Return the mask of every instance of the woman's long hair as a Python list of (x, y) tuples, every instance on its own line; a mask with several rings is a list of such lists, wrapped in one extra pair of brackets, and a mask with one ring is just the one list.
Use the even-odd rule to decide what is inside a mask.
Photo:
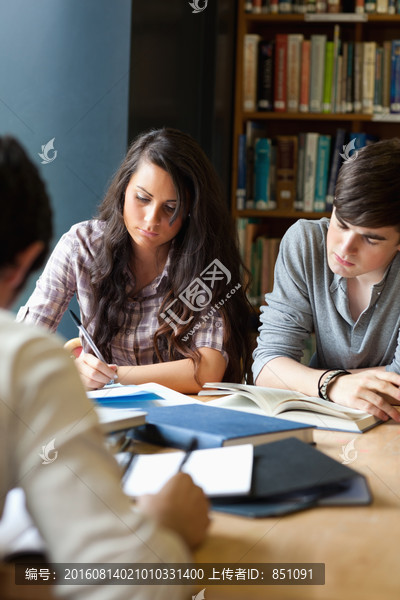
[[(247, 299), (244, 272), (237, 245), (235, 229), (215, 170), (198, 144), (188, 135), (169, 127), (142, 134), (134, 141), (113, 180), (99, 210), (98, 219), (105, 222), (103, 243), (91, 270), (91, 280), (93, 292), (90, 320), (95, 320), (94, 338), (102, 354), (110, 363), (112, 340), (124, 326), (127, 291), (133, 287), (128, 273), (134, 250), (123, 220), (123, 212), (125, 192), (131, 178), (141, 163), (148, 162), (165, 170), (171, 176), (177, 195), (177, 204), (171, 223), (180, 215), (184, 216), (183, 224), (173, 243), (167, 290), (158, 314), (159, 327), (154, 336), (155, 351), (161, 361), (161, 349), (167, 349), (170, 360), (190, 358), (194, 361), (196, 374), (201, 356), (191, 342), (191, 336), (204, 321), (202, 317), (216, 307), (224, 322), (224, 345), (230, 360), (224, 377), (225, 381), (240, 381), (250, 373), (251, 347), (249, 336), (249, 319), (251, 308)], [(211, 279), (207, 279), (207, 269), (211, 265)], [(203, 284), (212, 292), (203, 290)], [(205, 310), (200, 311), (201, 302)]]

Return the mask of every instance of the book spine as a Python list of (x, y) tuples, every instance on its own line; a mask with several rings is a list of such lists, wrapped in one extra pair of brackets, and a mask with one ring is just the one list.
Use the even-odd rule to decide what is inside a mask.
[(258, 80), (257, 105), (259, 111), (273, 111), (273, 80), (274, 42), (270, 41), (261, 40), (259, 44), (258, 67)]
[(258, 34), (246, 34), (244, 37), (244, 51), (243, 58), (244, 62), (243, 69), (243, 110), (246, 112), (251, 112), (256, 110), (257, 102), (257, 73), (258, 51), (258, 45), (261, 38)]
[(376, 13), (376, 0), (365, 0), (365, 12), (371, 14)]
[(287, 108), (288, 112), (298, 112), (299, 108), (300, 84), (301, 56), (301, 48), (304, 36), (301, 34), (288, 34), (287, 53)]
[(391, 48), (392, 44), (390, 40), (388, 40), (383, 42), (383, 55), (382, 78), (382, 113), (386, 114), (390, 113), (390, 96), (391, 74)]
[(298, 141), (297, 136), (277, 136), (277, 164), (276, 175), (277, 181), (276, 185), (277, 193), (277, 205), (279, 209), (288, 210), (292, 210), (294, 206), (296, 190), (297, 166), (297, 153)]
[(334, 28), (333, 45), (334, 43), (333, 56), (333, 63), (332, 86), (331, 100), (332, 112), (338, 112), (338, 99), (340, 99), (339, 83), (340, 65), (340, 56), (339, 56), (341, 44), (340, 35), (340, 29), (339, 25), (335, 24)]
[(391, 80), (390, 103), (390, 109), (391, 113), (400, 113), (400, 40), (392, 40), (391, 67)]
[(338, 104), (337, 108), (337, 112), (341, 112), (343, 113), (347, 112), (346, 109), (347, 78), (348, 58), (348, 43), (344, 42), (342, 45), (342, 55), (341, 76), (340, 74), (341, 82), (341, 93)]
[(287, 112), (287, 50), (288, 34), (277, 34), (275, 40), (275, 64), (274, 87), (274, 110), (277, 112)]
[(335, 191), (336, 181), (338, 172), (341, 165), (341, 158), (340, 154), (343, 153), (345, 141), (346, 132), (343, 128), (339, 128), (336, 133), (335, 141), (334, 146), (332, 151), (332, 155), (328, 185), (326, 199), (326, 211), (331, 211), (333, 203)]
[(310, 49), (311, 47), (310, 40), (305, 40), (302, 42), (301, 61), (300, 90), (299, 111), (305, 113), (309, 112), (309, 100), (310, 78)]
[(270, 158), (271, 140), (267, 138), (257, 138), (255, 145), (255, 174), (254, 178), (255, 196), (255, 209), (267, 210), (269, 208), (270, 188)]
[(320, 113), (322, 110), (322, 103), (324, 79), (325, 49), (326, 39), (326, 35), (315, 34), (311, 36), (311, 61), (310, 84), (310, 112)]
[(329, 167), (331, 140), (331, 135), (320, 135), (318, 139), (317, 157), (316, 176), (314, 207), (314, 211), (324, 211), (326, 207), (326, 199), (327, 183)]
[(303, 212), (304, 204), (303, 200), (304, 182), (304, 177), (305, 155), (305, 138), (306, 134), (304, 132), (300, 132), (298, 136), (298, 164), (297, 173), (296, 190), (295, 209)]
[(379, 14), (388, 14), (389, 10), (388, 12), (389, 5), (388, 0), (376, 0), (376, 13)]
[(360, 113), (362, 109), (362, 74), (363, 52), (363, 42), (355, 42), (354, 45), (354, 113)]
[(305, 150), (304, 186), (304, 212), (312, 212), (314, 208), (315, 186), (316, 174), (317, 150), (319, 133), (308, 132), (306, 135)]
[(363, 42), (363, 60), (362, 83), (362, 112), (365, 114), (372, 114), (373, 112), (374, 91), (375, 83), (375, 71), (376, 49), (376, 42)]
[(375, 71), (374, 93), (373, 112), (376, 114), (381, 114), (383, 110), (383, 48), (381, 47), (376, 48)]
[(325, 57), (324, 76), (323, 104), (322, 109), (324, 113), (328, 113), (332, 112), (332, 105), (331, 101), (332, 93), (333, 69), (334, 55), (334, 42), (328, 41), (326, 43)]
[(237, 174), (236, 203), (237, 210), (242, 210), (245, 208), (246, 192), (246, 134), (240, 134), (238, 138), (238, 151)]
[(347, 42), (347, 59), (346, 86), (345, 101), (344, 112), (349, 113), (353, 112), (354, 107), (353, 98), (353, 83), (354, 79), (353, 75), (354, 61), (354, 42)]

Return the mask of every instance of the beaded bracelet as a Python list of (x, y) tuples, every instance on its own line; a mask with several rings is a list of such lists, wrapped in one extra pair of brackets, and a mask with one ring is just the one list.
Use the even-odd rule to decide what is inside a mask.
[[(322, 374), (319, 379), (318, 384), (318, 391), (319, 397), (327, 401), (331, 401), (330, 400), (327, 394), (327, 390), (328, 386), (334, 378), (349, 374), (352, 374), (348, 371), (343, 369), (332, 370), (334, 369), (329, 369)], [(324, 381), (321, 386), (321, 382), (323, 378), (327, 373), (331, 373)]]

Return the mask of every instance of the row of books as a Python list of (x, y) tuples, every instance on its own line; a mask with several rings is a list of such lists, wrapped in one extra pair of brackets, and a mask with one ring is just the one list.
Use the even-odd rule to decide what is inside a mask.
[(254, 306), (262, 305), (266, 293), (271, 292), (273, 287), (274, 269), (279, 250), (280, 238), (270, 237), (262, 233), (263, 229), (262, 223), (256, 219), (238, 218), (237, 223), (239, 245), (243, 261), (251, 275), (251, 281), (249, 291), (249, 299)]
[(400, 4), (398, 0), (288, 0), (246, 0), (245, 5), (245, 12), (253, 14), (296, 14), (319, 13), (337, 14), (342, 12), (349, 13), (362, 14), (366, 13), (373, 14), (383, 14), (392, 15), (400, 13)]
[(382, 45), (374, 41), (346, 41), (342, 43), (339, 25), (334, 25), (333, 40), (328, 40), (326, 34), (312, 34), (309, 39), (304, 39), (304, 34), (277, 34), (273, 40), (263, 40), (259, 34), (245, 34), (244, 39), (243, 106), (245, 112), (263, 111), (317, 113), (352, 113), (379, 114), (400, 113), (400, 39), (384, 41)]
[(259, 122), (247, 121), (246, 133), (239, 136), (238, 175), (236, 194), (237, 210), (249, 209), (266, 210), (280, 209), (289, 211), (294, 210), (306, 212), (331, 212), (337, 175), (343, 160), (349, 160), (357, 150), (369, 143), (375, 142), (378, 138), (365, 133), (351, 133), (342, 128), (338, 128), (335, 136), (327, 135), (314, 132), (302, 132), (297, 135), (279, 135), (272, 139), (268, 137)]

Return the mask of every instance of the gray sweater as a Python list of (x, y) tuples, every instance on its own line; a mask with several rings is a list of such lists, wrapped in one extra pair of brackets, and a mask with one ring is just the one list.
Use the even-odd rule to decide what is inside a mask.
[(400, 327), (400, 255), (399, 251), (388, 268), (382, 281), (372, 286), (370, 304), (355, 322), (350, 314), (347, 293), (347, 280), (331, 271), (328, 265), (326, 253), (326, 241), (329, 219), (324, 218), (316, 221), (299, 220), (287, 231), (281, 243), (279, 255), (276, 263), (273, 292), (266, 295), (267, 306), (261, 308), (258, 344), (254, 354), (253, 374), (256, 379), (264, 365), (274, 358), (285, 356), (300, 362), (303, 352), (304, 342), (314, 331), (316, 338), (316, 352), (309, 366), (322, 369), (335, 368), (350, 369), (383, 366), (388, 370), (400, 373), (399, 331)]

